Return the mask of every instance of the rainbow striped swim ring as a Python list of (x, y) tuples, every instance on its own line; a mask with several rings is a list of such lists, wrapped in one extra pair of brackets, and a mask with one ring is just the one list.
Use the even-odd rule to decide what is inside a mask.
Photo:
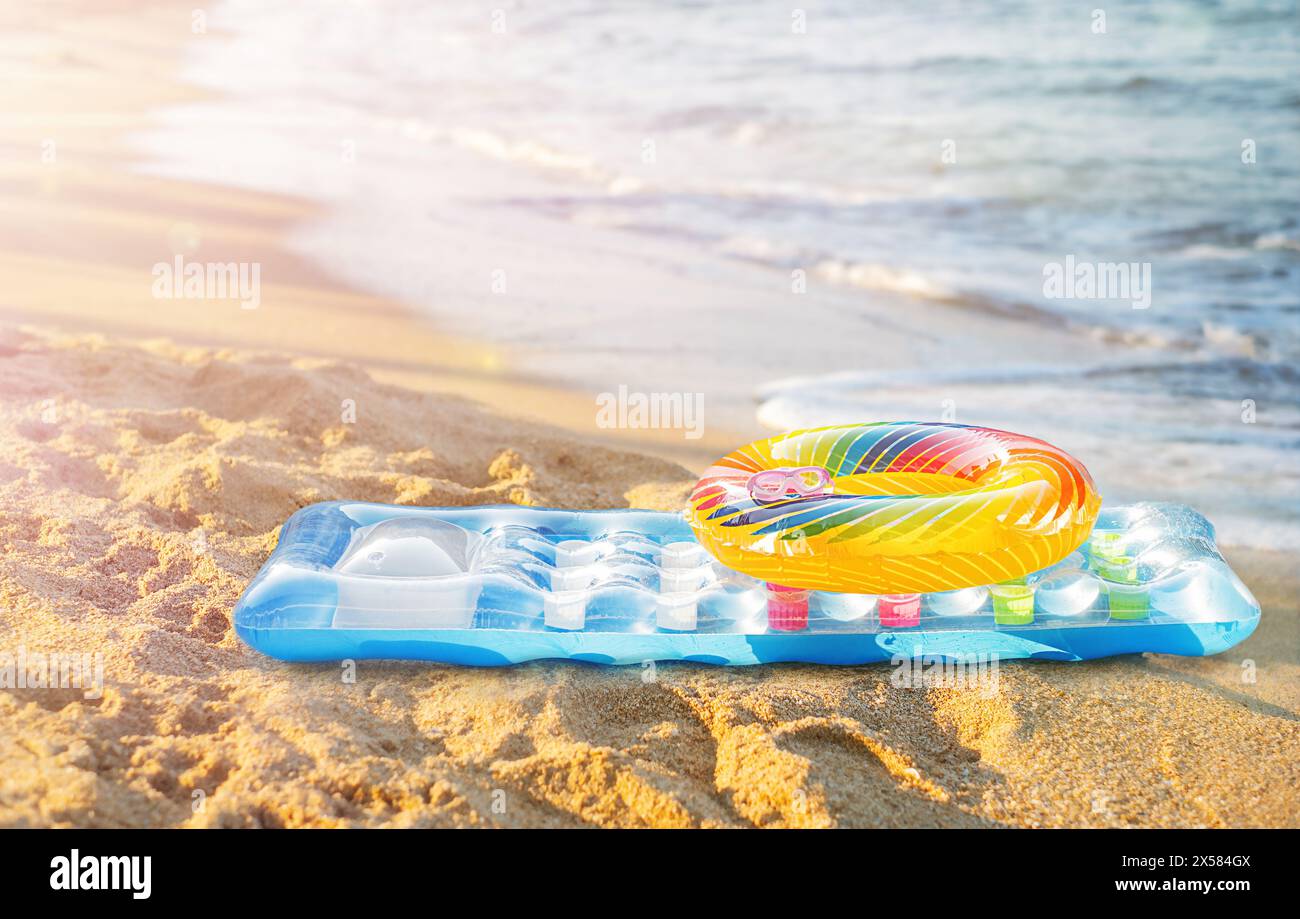
[(1063, 559), (1088, 537), (1102, 502), (1086, 469), (1072, 456), (1044, 441), (1005, 431), (947, 423), (884, 422), (799, 430), (752, 443), (720, 459), (704, 473), (691, 494), (688, 518), (698, 541), (723, 564), (768, 582), (790, 587), (864, 594), (902, 594), (949, 590), (1013, 580)]

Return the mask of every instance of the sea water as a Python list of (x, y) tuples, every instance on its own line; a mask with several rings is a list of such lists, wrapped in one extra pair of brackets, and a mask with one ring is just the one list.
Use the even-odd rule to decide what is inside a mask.
[(757, 419), (768, 428), (875, 419), (951, 420), (1016, 429), (1054, 440), (1085, 460), (1108, 500), (1171, 499), (1196, 504), (1218, 523), (1223, 541), (1292, 546), (1299, 535), (1300, 355), (1300, 55), (1296, 3), (1162, 2), (1104, 9), (1041, 2), (744, 4), (552, 2), (530, 5), (323, 2), (290, 9), (237, 0), (208, 8), (206, 34), (192, 36), (185, 77), (222, 94), (162, 113), (159, 130), (138, 138), (156, 172), (309, 196), (330, 204), (328, 218), (301, 231), (295, 244), (343, 278), (425, 308), (443, 329), (501, 344), (524, 371), (558, 379), (594, 394), (616, 391), (705, 393), (710, 423), (736, 430)]

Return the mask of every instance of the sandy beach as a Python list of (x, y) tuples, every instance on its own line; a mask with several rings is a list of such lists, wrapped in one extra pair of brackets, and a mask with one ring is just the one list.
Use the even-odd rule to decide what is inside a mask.
[[(335, 665), (288, 665), (258, 655), (233, 634), (230, 612), (292, 511), (316, 501), (346, 499), (415, 505), (513, 504), (677, 509), (704, 463), (759, 433), (734, 411), (693, 441), (672, 430), (598, 429), (590, 392), (540, 372), (508, 345), (452, 333), (412, 304), (359, 289), (302, 255), (289, 238), (328, 216), (316, 201), (150, 175), (131, 139), (152, 128), (155, 109), (204, 96), (177, 76), (193, 34), (190, 6), (130, 1), (106, 12), (93, 3), (45, 3), (34, 23), (27, 11), (1, 14), (0, 60), (7, 76), (0, 148), (0, 654), (101, 654), (103, 690), (0, 688), (0, 825), (129, 827), (472, 826), (533, 827), (1300, 827), (1300, 570), (1292, 553), (1225, 546), (1225, 555), (1264, 607), (1261, 625), (1248, 641), (1212, 659), (1143, 655), (1086, 663), (1003, 663), (995, 688), (895, 688), (888, 667), (613, 668), (549, 662), (495, 670), (363, 662), (350, 683)], [(151, 294), (151, 266), (180, 255), (261, 265), (261, 304), (244, 310), (237, 299), (159, 299)], [(994, 341), (1011, 316), (954, 317), (978, 342)], [(906, 361), (904, 329), (875, 340), (882, 366)], [(1067, 355), (1074, 346), (1062, 331), (1032, 330), (1044, 354)]]

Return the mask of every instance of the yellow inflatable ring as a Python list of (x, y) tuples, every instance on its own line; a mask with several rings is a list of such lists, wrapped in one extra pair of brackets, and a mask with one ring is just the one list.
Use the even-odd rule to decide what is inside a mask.
[(1102, 502), (1085, 467), (1070, 455), (1043, 441), (999, 430), (944, 423), (886, 422), (795, 431), (750, 444), (718, 460), (697, 483), (691, 495), (689, 518), (698, 541), (726, 566), (768, 582), (790, 587), (865, 594), (901, 594), (948, 590), (1013, 580), (1063, 559), (1087, 538)]

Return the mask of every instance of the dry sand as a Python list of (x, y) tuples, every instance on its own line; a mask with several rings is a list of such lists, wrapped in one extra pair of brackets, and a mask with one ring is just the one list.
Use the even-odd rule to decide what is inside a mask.
[[(304, 503), (337, 498), (424, 504), (514, 502), (571, 506), (678, 507), (692, 476), (672, 463), (581, 444), (562, 433), (498, 416), (464, 401), (374, 382), (356, 367), (319, 361), (8, 331), (0, 351), (0, 547), (0, 651), (103, 653), (106, 686), (99, 700), (73, 688), (0, 691), (0, 823), (26, 825), (964, 826), (1287, 825), (1297, 824), (1297, 620), (1294, 602), (1263, 595), (1268, 612), (1256, 637), (1213, 660), (1144, 656), (1087, 664), (1003, 664), (996, 689), (894, 689), (888, 668), (659, 666), (655, 671), (555, 663), (482, 671), (440, 666), (361, 663), (351, 684), (334, 665), (291, 666), (264, 658), (235, 638), (229, 616), (236, 597), (271, 550), (279, 522)], [(1268, 558), (1242, 568), (1255, 587), (1268, 584)], [(345, 398), (359, 406), (356, 425), (339, 421)], [(1254, 660), (1255, 683), (1242, 682), (1244, 660)]]
[[(99, 699), (75, 689), (0, 689), (0, 825), (203, 826), (472, 825), (547, 826), (1186, 826), (1299, 825), (1300, 636), (1294, 556), (1229, 554), (1266, 609), (1259, 631), (1242, 646), (1209, 660), (1145, 655), (1087, 664), (1003, 664), (997, 689), (895, 689), (887, 667), (617, 668), (552, 663), (483, 671), (424, 665), (361, 664), (351, 684), (335, 666), (286, 666), (245, 648), (230, 629), (233, 602), (271, 550), (279, 523), (298, 506), (335, 497), (425, 505), (510, 501), (578, 507), (678, 507), (692, 474), (676, 464), (626, 451), (592, 428), (590, 401), (507, 373), (511, 356), (437, 334), (404, 307), (345, 288), (284, 250), (282, 235), (314, 212), (305, 202), (136, 175), (124, 133), (148, 123), (147, 107), (188, 97), (171, 75), (189, 34), (190, 4), (133, 2), (120, 4), (54, 3), (0, 14), (0, 57), (7, 75), (0, 168), (0, 584), (0, 653), (102, 653), (106, 685)], [(257, 259), (263, 266), (263, 306), (150, 299), (149, 266), (182, 249), (206, 260)], [(690, 464), (743, 439), (712, 431)], [(357, 424), (341, 424), (342, 400), (356, 400)], [(675, 456), (672, 444), (613, 442)], [(58, 139), (56, 162), (39, 158), (47, 137)], [(517, 419), (539, 416), (568, 430)], [(493, 408), (438, 391), (473, 395)]]

